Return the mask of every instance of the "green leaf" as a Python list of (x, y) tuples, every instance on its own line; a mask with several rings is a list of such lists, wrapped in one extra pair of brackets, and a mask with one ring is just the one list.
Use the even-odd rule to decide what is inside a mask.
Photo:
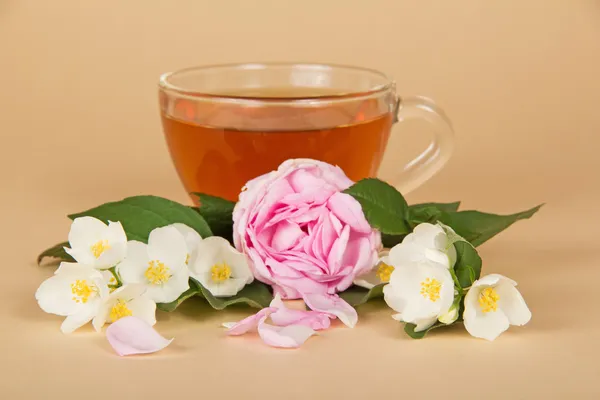
[(409, 206), (409, 212), (413, 213), (417, 213), (421, 210), (430, 208), (432, 207), (440, 210), (446, 212), (450, 212), (457, 211), (459, 207), (461, 202), (457, 201), (458, 202), (446, 203), (425, 203), (417, 204)]
[(409, 206), (409, 219), (412, 225), (414, 226), (424, 222), (434, 223), (438, 221), (444, 212), (453, 212), (457, 211), (460, 204), (460, 202), (455, 202), (451, 203), (423, 203)]
[(468, 265), (467, 264), (467, 268), (468, 270), (470, 283), (469, 286), (470, 286), (478, 279), (477, 274), (475, 270), (472, 266)]
[(69, 218), (73, 219), (84, 216), (90, 216), (101, 220), (106, 223), (110, 221), (120, 221), (126, 233), (129, 240), (136, 240), (146, 243), (149, 235), (153, 229), (175, 223), (183, 223), (195, 230), (204, 238), (212, 235), (210, 228), (202, 216), (188, 207), (170, 200), (154, 196), (134, 196), (120, 201), (107, 203), (83, 212), (69, 215)]
[(406, 236), (406, 234), (400, 235), (394, 235), (382, 234), (381, 237), (384, 248), (391, 248), (398, 244), (402, 242), (402, 241)]
[[(449, 212), (456, 211), (461, 203), (459, 202), (455, 202), (451, 203), (425, 203), (408, 206), (409, 218), (409, 223), (412, 229), (413, 227), (423, 222), (436, 223), (441, 216), (443, 212)], [(406, 234), (396, 235), (382, 234), (382, 243), (385, 248), (390, 248), (402, 242)]]
[(404, 330), (411, 338), (416, 339), (421, 339), (425, 337), (431, 330), (446, 326), (449, 326), (453, 324), (448, 324), (448, 325), (438, 322), (437, 321), (434, 325), (422, 331), (416, 332), (415, 333), (416, 324), (406, 323), (404, 327)]
[(245, 304), (255, 308), (263, 308), (268, 306), (273, 298), (268, 288), (265, 284), (256, 281), (246, 286), (235, 296), (223, 298), (214, 296), (195, 279), (190, 278), (190, 288), (185, 292), (176, 300), (170, 303), (161, 303), (157, 304), (157, 308), (163, 311), (170, 312), (176, 309), (182, 303), (186, 300), (194, 296), (203, 297), (214, 309), (221, 310), (229, 306), (236, 304)]
[(156, 305), (158, 309), (167, 312), (171, 312), (175, 310), (178, 306), (186, 300), (192, 297), (197, 295), (201, 295), (200, 289), (196, 283), (191, 278), (189, 284), (190, 288), (180, 295), (179, 298), (172, 302), (168, 303), (157, 303)]
[(457, 253), (457, 259), (454, 270), (462, 289), (468, 287), (476, 280), (480, 278), (482, 266), (482, 261), (475, 248), (470, 243), (463, 241), (453, 243)]
[(476, 280), (480, 278), (482, 266), (482, 260), (474, 246), (459, 235), (455, 233), (452, 229), (442, 223), (437, 222), (444, 230), (448, 237), (448, 245), (452, 245), (455, 247), (457, 258), (453, 268), (457, 279), (461, 288), (467, 288)]
[(379, 298), (383, 297), (383, 287), (386, 285), (383, 283), (373, 287), (371, 290), (354, 285), (343, 292), (339, 293), (339, 296), (348, 303), (354, 307), (365, 303), (372, 299)]
[(52, 247), (45, 250), (45, 251), (38, 255), (37, 260), (37, 264), (40, 265), (45, 258), (51, 258), (58, 259), (61, 261), (72, 262), (76, 261), (64, 250), (64, 247), (69, 247), (69, 242), (62, 242)]
[(214, 235), (223, 237), (232, 242), (233, 230), (233, 222), (232, 215), (235, 203), (225, 199), (201, 193), (191, 193), (198, 197), (200, 206), (194, 209), (205, 219)]
[(355, 198), (361, 205), (366, 218), (371, 226), (385, 234), (398, 235), (406, 234), (410, 232), (410, 228), (407, 222), (408, 216), (408, 207), (403, 195), (393, 187), (386, 183), (380, 180), (372, 178), (369, 178), (359, 181), (344, 191)]
[(451, 227), (461, 236), (471, 243), (476, 247), (482, 244), (510, 226), (517, 221), (530, 218), (542, 207), (543, 204), (528, 210), (518, 213), (510, 215), (499, 215), (474, 211), (444, 212), (439, 220), (445, 224)]
[(256, 281), (255, 281), (250, 284), (245, 286), (237, 295), (230, 297), (215, 297), (205, 288), (198, 282), (196, 282), (203, 296), (214, 309), (221, 310), (229, 306), (236, 304), (246, 304), (252, 307), (262, 309), (260, 308), (268, 307), (273, 297), (266, 284)]
[(236, 203), (222, 198), (202, 193), (191, 193), (198, 197), (200, 205), (199, 208), (200, 211), (203, 216), (226, 219), (230, 219)]

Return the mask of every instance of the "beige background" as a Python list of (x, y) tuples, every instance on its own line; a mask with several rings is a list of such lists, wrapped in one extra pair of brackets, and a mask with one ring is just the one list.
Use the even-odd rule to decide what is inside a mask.
[[(249, 1), (157, 0), (0, 0), (1, 233), (3, 257), (0, 285), (0, 391), (2, 399), (70, 398), (354, 398), (567, 398), (599, 398), (599, 374), (598, 219), (600, 151), (600, 2), (589, 0), (456, 0), (452, 1), (358, 0)], [(159, 315), (158, 331), (177, 340), (169, 349), (150, 357), (121, 359), (112, 353), (104, 337), (87, 328), (68, 337), (59, 333), (60, 318), (42, 313), (34, 302), (34, 290), (53, 270), (33, 265), (38, 251), (66, 238), (69, 224), (65, 214), (130, 195), (153, 194), (188, 201), (168, 158), (157, 114), (156, 81), (161, 72), (199, 64), (257, 60), (270, 61), (313, 61), (355, 64), (382, 70), (396, 77), (401, 94), (423, 94), (435, 99), (452, 118), (457, 134), (457, 153), (445, 169), (423, 187), (407, 195), (409, 202), (462, 200), (465, 207), (502, 213), (518, 211), (544, 201), (548, 205), (532, 220), (518, 224), (481, 248), (485, 271), (505, 274), (517, 280), (534, 316), (525, 328), (513, 328), (494, 343), (473, 339), (461, 327), (418, 341), (408, 340), (382, 303), (364, 307), (355, 330), (336, 327), (309, 341), (298, 351), (282, 351), (264, 347), (256, 337), (224, 338), (220, 323), (247, 315), (246, 311), (215, 313), (199, 302), (189, 302), (178, 313)], [(404, 126), (404, 141), (394, 138), (382, 174), (388, 176), (416, 149), (425, 128), (416, 124)]]

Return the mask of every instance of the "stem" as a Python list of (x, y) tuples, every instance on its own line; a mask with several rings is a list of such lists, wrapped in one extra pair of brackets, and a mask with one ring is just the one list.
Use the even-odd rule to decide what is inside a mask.
[(462, 290), (462, 288), (454, 271), (453, 268), (450, 268), (449, 270), (452, 277), (454, 283), (457, 289)]
[(119, 276), (116, 271), (116, 267), (113, 267), (109, 269), (109, 270), (115, 278), (117, 282), (117, 287), (122, 286), (122, 282)]

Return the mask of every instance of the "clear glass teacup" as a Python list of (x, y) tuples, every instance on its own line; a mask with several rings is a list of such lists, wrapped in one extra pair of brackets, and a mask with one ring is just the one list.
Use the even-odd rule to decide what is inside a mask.
[(190, 68), (162, 75), (158, 86), (163, 126), (170, 153), (179, 175), (188, 192), (202, 192), (236, 201), (242, 187), (248, 180), (275, 169), (284, 161), (291, 158), (312, 158), (340, 166), (353, 181), (376, 176), (383, 157), (392, 126), (407, 119), (420, 118), (430, 123), (433, 134), (431, 143), (421, 154), (403, 167), (396, 178), (388, 181), (406, 193), (419, 186), (441, 169), (451, 155), (453, 147), (453, 134), (450, 122), (431, 100), (419, 97), (398, 97), (393, 79), (378, 71), (350, 66), (290, 63), (219, 65)]

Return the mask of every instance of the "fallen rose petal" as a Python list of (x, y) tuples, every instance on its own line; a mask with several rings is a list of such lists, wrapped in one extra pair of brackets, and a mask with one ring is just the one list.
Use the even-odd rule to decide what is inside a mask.
[(170, 344), (173, 339), (169, 340), (163, 337), (145, 321), (136, 317), (131, 316), (121, 318), (109, 326), (106, 331), (106, 336), (113, 349), (121, 356), (152, 353), (162, 350)]
[(221, 324), (228, 329), (227, 334), (236, 336), (238, 335), (242, 335), (257, 328), (259, 324), (261, 319), (266, 319), (269, 315), (278, 309), (274, 307), (267, 307), (262, 309), (255, 314), (243, 319), (238, 322), (229, 322)]
[(304, 301), (312, 310), (331, 314), (339, 318), (342, 323), (351, 328), (355, 326), (358, 320), (358, 316), (355, 309), (345, 301), (336, 295), (308, 294), (304, 294)]
[(258, 327), (258, 332), (260, 337), (267, 345), (282, 348), (296, 348), (303, 344), (307, 339), (316, 333), (314, 330), (309, 327), (302, 325), (291, 325), (283, 327), (275, 326), (265, 323), (267, 317), (263, 317), (259, 322)]
[(302, 325), (315, 330), (320, 330), (327, 329), (330, 325), (330, 318), (328, 314), (316, 311), (311, 311), (291, 309), (287, 308), (282, 300), (280, 295), (276, 294), (270, 305), (271, 308), (276, 308), (276, 311), (270, 315), (271, 321), (277, 326)]

